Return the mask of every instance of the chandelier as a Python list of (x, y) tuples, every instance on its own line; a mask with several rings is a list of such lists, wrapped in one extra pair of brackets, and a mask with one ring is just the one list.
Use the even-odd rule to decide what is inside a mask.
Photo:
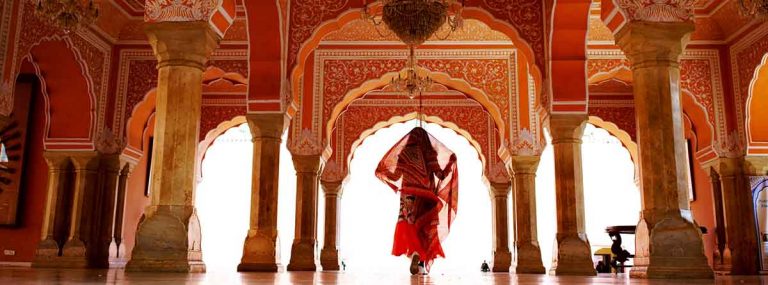
[(363, 18), (371, 20), (377, 28), (383, 23), (393, 32), (397, 35), (400, 40), (410, 47), (418, 46), (435, 34), (446, 22), (450, 28), (448, 34), (439, 39), (444, 39), (462, 25), (461, 11), (464, 5), (464, 1), (452, 0), (377, 0), (372, 3), (380, 3), (382, 9), (373, 11), (369, 5), (369, 3), (365, 3), (365, 7), (363, 11)]
[(421, 95), (421, 93), (426, 91), (433, 85), (433, 80), (427, 76), (423, 77), (418, 75), (416, 69), (415, 51), (413, 45), (409, 49), (408, 65), (406, 71), (406, 76), (398, 75), (398, 77), (392, 79), (390, 85), (398, 92), (406, 93), (410, 99), (414, 99), (417, 94)]
[(37, 2), (35, 11), (38, 16), (44, 18), (50, 23), (62, 29), (66, 33), (77, 30), (94, 22), (99, 15), (99, 10), (92, 0), (67, 0), (36, 0)]
[(768, 0), (738, 0), (741, 7), (742, 13), (748, 16), (752, 16), (760, 18), (768, 18)]

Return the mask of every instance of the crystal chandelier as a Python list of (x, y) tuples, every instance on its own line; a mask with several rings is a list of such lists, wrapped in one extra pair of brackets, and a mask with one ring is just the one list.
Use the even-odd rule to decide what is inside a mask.
[(50, 23), (62, 29), (66, 33), (77, 30), (94, 22), (99, 15), (99, 10), (92, 0), (36, 0), (37, 2), (35, 11), (38, 16), (45, 19)]
[(415, 51), (413, 45), (409, 49), (408, 65), (406, 70), (406, 74), (405, 78), (400, 75), (392, 80), (390, 84), (396, 91), (406, 93), (410, 99), (414, 99), (416, 95), (426, 91), (432, 86), (433, 80), (427, 76), (423, 77), (418, 75), (416, 69)]
[[(393, 32), (397, 35), (400, 40), (410, 47), (418, 46), (434, 35), (446, 22), (449, 26), (449, 32), (443, 39), (462, 25), (462, 21), (461, 12), (464, 5), (464, 1), (452, 0), (377, 0), (372, 3), (365, 3), (365, 7), (363, 11), (363, 17), (372, 21), (377, 27), (384, 23)], [(369, 5), (375, 3), (380, 3), (382, 8), (374, 10)]]
[(768, 0), (738, 0), (742, 11), (744, 15), (760, 18), (768, 18)]

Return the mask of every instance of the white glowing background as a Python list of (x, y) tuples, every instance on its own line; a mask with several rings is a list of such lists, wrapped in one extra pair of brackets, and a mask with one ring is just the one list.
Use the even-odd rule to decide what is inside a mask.
[[(408, 260), (404, 257), (392, 257), (390, 253), (399, 200), (398, 196), (372, 175), (377, 163), (389, 148), (416, 125), (415, 120), (380, 130), (367, 138), (356, 150), (351, 163), (351, 174), (344, 183), (340, 209), (340, 258), (346, 262), (348, 271), (407, 274)], [(203, 177), (197, 187), (196, 202), (203, 232), (203, 258), (210, 271), (234, 271), (241, 258), (243, 241), (248, 229), (252, 159), (252, 148), (250, 132), (245, 124), (229, 130), (215, 140), (208, 151), (202, 165)], [(640, 196), (634, 181), (634, 168), (628, 152), (617, 139), (601, 129), (587, 124), (582, 147), (587, 234), (594, 250), (603, 247), (610, 247), (611, 242), (604, 230), (610, 225), (633, 225), (637, 223), (640, 209)], [(443, 245), (448, 258), (435, 261), (432, 274), (455, 274), (465, 272), (477, 272), (483, 260), (492, 261), (492, 215), (488, 185), (484, 181), (478, 154), (465, 138), (451, 130), (432, 124), (424, 124), (425, 129), (457, 154), (460, 174), (460, 189), (459, 212), (450, 235)], [(556, 226), (555, 215), (554, 165), (552, 147), (544, 148), (536, 179), (537, 210), (539, 237), (544, 265), (549, 269)], [(286, 148), (284, 135), (281, 149), (278, 222), (282, 265), (287, 265), (290, 259), (290, 251), (294, 230), (295, 202), (295, 173), (290, 154)], [(324, 197), (320, 188), (318, 207), (318, 256), (323, 243)], [(624, 236), (624, 245), (630, 252), (634, 252), (634, 236)], [(510, 204), (510, 222), (513, 217)], [(514, 235), (510, 231), (510, 241)]]

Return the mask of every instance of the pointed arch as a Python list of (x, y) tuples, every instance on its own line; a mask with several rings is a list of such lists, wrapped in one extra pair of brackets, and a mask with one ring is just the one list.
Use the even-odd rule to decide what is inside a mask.
[(762, 56), (762, 60), (754, 72), (753, 78), (750, 84), (749, 91), (746, 103), (746, 124), (745, 128), (747, 132), (747, 154), (755, 154), (768, 155), (768, 108), (768, 79), (768, 53)]

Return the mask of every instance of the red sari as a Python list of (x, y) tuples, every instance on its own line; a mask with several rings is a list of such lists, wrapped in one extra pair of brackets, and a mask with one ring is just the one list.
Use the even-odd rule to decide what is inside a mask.
[(441, 243), (447, 236), (457, 211), (458, 193), (458, 178), (456, 156), (447, 148), (423, 129), (419, 127), (414, 129), (397, 143), (381, 160), (376, 171), (376, 176), (396, 191), (400, 191), (400, 208), (394, 236), (392, 254), (396, 256), (418, 254), (428, 270), (436, 256), (445, 257)]

